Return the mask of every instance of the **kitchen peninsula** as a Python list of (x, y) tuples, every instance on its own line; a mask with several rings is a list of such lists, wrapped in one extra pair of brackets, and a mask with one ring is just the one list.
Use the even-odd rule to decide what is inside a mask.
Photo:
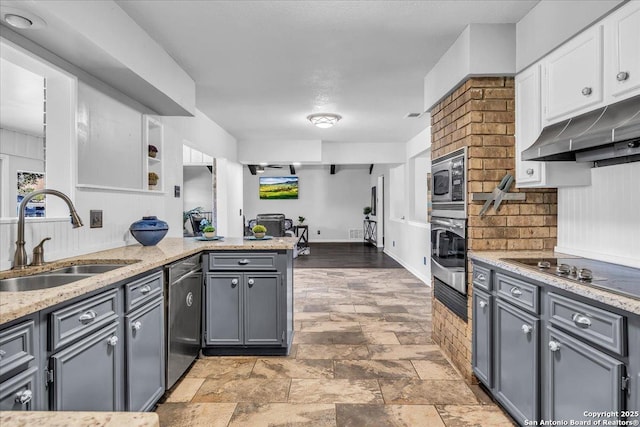
[[(296, 238), (278, 238), (261, 241), (247, 241), (240, 238), (203, 242), (192, 239), (167, 238), (155, 246), (127, 246), (65, 259), (22, 271), (11, 270), (0, 272), (0, 285), (11, 284), (13, 278), (34, 278), (33, 285), (38, 286), (38, 278), (46, 279), (57, 276), (52, 270), (93, 270), (99, 273), (91, 275), (73, 274), (75, 281), (63, 285), (30, 291), (0, 292), (0, 369), (0, 410), (115, 411), (145, 412), (152, 409), (157, 401), (176, 380), (168, 380), (172, 363), (170, 345), (192, 345), (214, 353), (218, 347), (224, 347), (225, 354), (288, 354), (293, 336), (293, 251)], [(195, 256), (198, 275), (184, 274), (197, 280), (204, 291), (203, 303), (195, 291), (175, 294), (176, 300), (172, 301), (174, 283), (166, 280), (165, 267), (177, 261), (191, 262)], [(185, 322), (186, 313), (170, 315), (172, 304), (196, 308), (196, 319), (201, 313), (205, 323), (201, 331), (194, 322), (194, 336), (172, 335), (172, 323)], [(230, 342), (227, 332), (235, 330), (240, 341)], [(204, 267), (203, 275), (199, 273), (200, 258)], [(100, 273), (100, 266), (114, 268)], [(224, 318), (214, 317), (220, 312), (227, 314)], [(25, 288), (30, 282), (17, 282)]]

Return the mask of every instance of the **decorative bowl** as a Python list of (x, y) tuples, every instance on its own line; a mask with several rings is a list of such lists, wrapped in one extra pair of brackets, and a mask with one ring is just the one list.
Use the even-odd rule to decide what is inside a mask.
[(151, 246), (155, 245), (163, 239), (169, 230), (168, 224), (164, 221), (160, 220), (155, 216), (144, 216), (142, 219), (132, 223), (129, 230), (135, 239), (144, 246)]
[(263, 239), (265, 237), (266, 233), (264, 232), (260, 233), (254, 233), (254, 237), (258, 239)]
[(209, 239), (210, 239), (216, 236), (216, 232), (214, 231), (212, 232), (203, 232), (203, 236)]

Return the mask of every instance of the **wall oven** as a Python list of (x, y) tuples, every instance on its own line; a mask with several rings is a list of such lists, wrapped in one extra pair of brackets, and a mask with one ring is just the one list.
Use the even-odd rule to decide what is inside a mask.
[(432, 215), (437, 217), (460, 218), (466, 218), (466, 147), (448, 154), (432, 161), (432, 177), (431, 181)]
[(466, 219), (431, 217), (431, 271), (434, 277), (434, 296), (459, 317), (467, 321), (467, 290), (466, 279), (467, 275), (466, 228)]

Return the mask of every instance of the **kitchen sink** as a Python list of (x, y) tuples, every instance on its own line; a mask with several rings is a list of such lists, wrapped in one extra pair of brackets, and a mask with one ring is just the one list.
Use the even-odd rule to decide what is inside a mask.
[(3, 279), (0, 280), (0, 292), (18, 292), (39, 290), (52, 288), (70, 283), (99, 274), (130, 265), (130, 263), (114, 263), (108, 264), (96, 263), (94, 264), (82, 264), (59, 268), (54, 270), (33, 275)]
[(56, 269), (49, 272), (46, 274), (98, 274), (107, 272), (119, 268), (126, 266), (130, 264), (87, 264), (83, 265), (77, 265)]
[(74, 282), (92, 276), (92, 274), (55, 274), (48, 273), (42, 274), (4, 279), (0, 280), (0, 291), (11, 292), (18, 292), (39, 290), (52, 288)]

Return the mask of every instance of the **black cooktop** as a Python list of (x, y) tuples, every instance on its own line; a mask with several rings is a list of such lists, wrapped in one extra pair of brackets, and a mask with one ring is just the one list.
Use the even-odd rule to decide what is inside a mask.
[(519, 264), (534, 270), (587, 286), (598, 288), (636, 299), (640, 299), (640, 269), (584, 258), (574, 257), (576, 258), (504, 258), (503, 260)]

